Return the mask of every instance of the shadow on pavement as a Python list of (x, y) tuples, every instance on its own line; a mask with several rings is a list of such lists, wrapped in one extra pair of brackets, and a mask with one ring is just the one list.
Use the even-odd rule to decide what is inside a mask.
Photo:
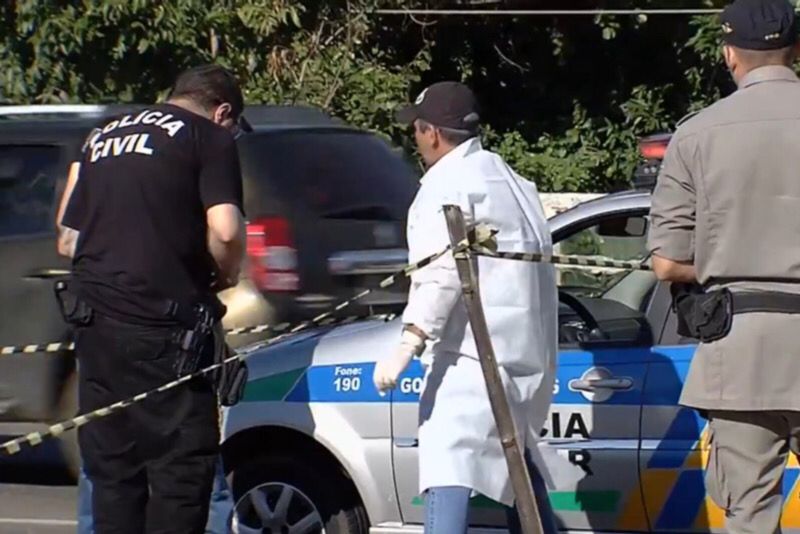
[[(75, 486), (75, 482), (71, 477), (63, 461), (56, 441), (52, 440), (31, 449), (26, 449), (16, 455), (10, 456), (0, 456), (0, 484), (26, 484), (60, 486)], [(12, 439), (17, 436), (0, 436), (0, 443)]]

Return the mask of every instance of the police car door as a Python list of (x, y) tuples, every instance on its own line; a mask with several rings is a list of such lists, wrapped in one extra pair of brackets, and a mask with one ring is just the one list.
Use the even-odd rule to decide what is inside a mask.
[[(680, 337), (677, 333), (676, 317), (670, 306), (669, 284), (663, 283), (656, 290), (651, 307), (653, 314), (660, 313), (665, 324), (660, 341), (652, 350), (645, 383), (642, 418), (642, 449), (640, 463), (642, 489), (652, 530), (659, 532), (724, 532), (724, 512), (707, 495), (704, 480), (709, 454), (707, 421), (695, 411), (678, 405), (681, 390), (697, 346), (697, 340)], [(784, 502), (782, 521), (783, 532), (800, 532), (800, 465), (795, 455), (789, 455), (782, 486)]]
[(645, 383), (642, 432), (642, 451), (640, 461), (642, 491), (646, 504), (646, 512), (652, 529), (656, 531), (695, 532), (722, 532), (724, 515), (706, 495), (702, 472), (708, 457), (704, 441), (705, 422), (695, 411), (678, 406), (678, 400), (688, 368), (696, 347), (696, 340), (682, 339), (677, 336), (675, 317), (670, 308), (669, 286), (665, 283), (659, 285), (654, 295), (652, 309), (660, 309), (666, 323), (660, 342), (653, 347)]
[[(645, 311), (656, 282), (653, 273), (558, 267), (561, 306), (559, 317), (559, 362), (553, 402), (544, 435), (542, 448), (551, 471), (554, 487), (550, 487), (550, 500), (563, 529), (599, 531), (648, 531), (639, 487), (638, 464), (642, 397), (647, 361), (652, 342), (652, 330)], [(641, 262), (646, 256), (646, 208), (608, 213), (603, 211), (574, 222), (566, 228), (554, 231), (556, 253)]]
[[(577, 343), (581, 320), (568, 305), (563, 304), (560, 315), (560, 357), (555, 395), (546, 426), (543, 447), (553, 471), (555, 485), (551, 490), (550, 497), (563, 529), (622, 530), (626, 525), (647, 530), (638, 483), (638, 453), (642, 387), (649, 346), (635, 346), (622, 340), (612, 348), (596, 343)], [(404, 376), (392, 398), (393, 457), (396, 485), (403, 523), (418, 524), (423, 522), (424, 502), (418, 493), (417, 435), (417, 404), (422, 381), (422, 371), (417, 361)], [(627, 215), (617, 214), (602, 227), (594, 216), (581, 220), (553, 237), (565, 240), (559, 253), (590, 253), (594, 255), (608, 255), (616, 259), (636, 259), (644, 249), (643, 217), (627, 222)], [(611, 291), (625, 278), (623, 287), (617, 287), (610, 300), (624, 308), (632, 301), (643, 301), (649, 293), (648, 288), (655, 283), (649, 276), (629, 276), (625, 273), (586, 272), (560, 269), (559, 277), (563, 292), (578, 294), (579, 286), (593, 294)], [(470, 524), (474, 527), (505, 528), (505, 513), (500, 505), (482, 497), (472, 498)]]

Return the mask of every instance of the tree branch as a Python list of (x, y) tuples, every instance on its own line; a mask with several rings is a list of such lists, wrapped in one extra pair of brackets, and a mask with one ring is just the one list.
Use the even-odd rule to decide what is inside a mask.
[(409, 18), (416, 24), (424, 28), (426, 27), (433, 26), (437, 24), (437, 21), (433, 21), (427, 22), (420, 20), (416, 17), (416, 15), (410, 13)]
[(517, 63), (512, 60), (505, 55), (503, 53), (495, 43), (493, 47), (501, 59), (512, 66), (517, 68), (520, 72), (524, 73), (529, 70)]
[(302, 86), (307, 70), (308, 65), (313, 55), (317, 52), (325, 25), (325, 21), (323, 20), (313, 35), (311, 44), (308, 53), (304, 59), (301, 68), (299, 76), (297, 78), (295, 86), (295, 90), (291, 100), (292, 104), (294, 104), (302, 91)]
[(218, 53), (219, 45), (219, 40), (214, 28), (211, 28), (209, 34), (210, 47), (211, 57), (216, 58)]

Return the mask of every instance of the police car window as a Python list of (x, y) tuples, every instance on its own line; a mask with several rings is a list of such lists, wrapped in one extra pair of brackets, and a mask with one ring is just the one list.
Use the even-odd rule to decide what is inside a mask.
[[(647, 218), (642, 215), (617, 215), (600, 220), (593, 225), (569, 235), (554, 246), (555, 254), (586, 256), (597, 259), (605, 259), (629, 261), (643, 261), (647, 256), (646, 238), (647, 234)], [(602, 297), (635, 272), (616, 269), (602, 268), (578, 268), (567, 266), (557, 266), (557, 277), (559, 287), (576, 295), (590, 297)], [(641, 278), (642, 290), (649, 290), (654, 280), (649, 276), (644, 277), (637, 275), (633, 279)]]
[(54, 146), (9, 145), (0, 147), (0, 237), (47, 232), (53, 230), (53, 214), (56, 177), (55, 173), (59, 155), (59, 148)]
[(257, 153), (251, 155), (259, 160), (258, 170), (282, 193), (302, 202), (323, 218), (342, 219), (403, 220), (415, 193), (416, 182), (414, 170), (382, 140), (370, 134), (342, 131), (320, 132), (300, 131), (266, 135), (259, 144)]

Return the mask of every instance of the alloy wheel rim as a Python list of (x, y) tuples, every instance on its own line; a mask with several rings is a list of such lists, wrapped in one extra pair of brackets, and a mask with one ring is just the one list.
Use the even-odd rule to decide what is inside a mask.
[(254, 487), (239, 499), (234, 508), (231, 528), (234, 534), (326, 534), (321, 514), (311, 499), (295, 486), (281, 482), (270, 482)]

